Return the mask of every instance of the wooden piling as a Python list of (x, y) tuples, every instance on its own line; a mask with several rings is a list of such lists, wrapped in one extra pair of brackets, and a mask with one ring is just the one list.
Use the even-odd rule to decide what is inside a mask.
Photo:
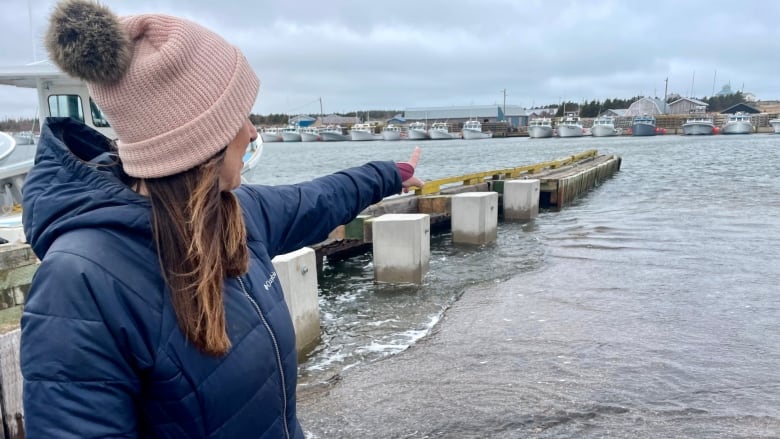
[(541, 184), (540, 207), (555, 207), (560, 208), (586, 193), (619, 170), (621, 162), (620, 156), (601, 156), (579, 163), (575, 166), (560, 169), (554, 172), (549, 173), (540, 179)]
[(0, 430), (0, 439), (21, 439), (25, 438), (22, 398), (22, 377), (20, 369), (19, 353), (20, 343), (20, 329), (0, 335), (0, 415), (2, 415), (2, 430)]

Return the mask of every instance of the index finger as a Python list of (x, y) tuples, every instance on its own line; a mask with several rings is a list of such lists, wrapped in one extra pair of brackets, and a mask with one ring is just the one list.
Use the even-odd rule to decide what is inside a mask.
[(418, 147), (415, 147), (415, 149), (412, 154), (408, 162), (410, 164), (415, 168), (417, 167), (417, 163), (418, 163), (421, 151), (421, 149), (418, 145)]

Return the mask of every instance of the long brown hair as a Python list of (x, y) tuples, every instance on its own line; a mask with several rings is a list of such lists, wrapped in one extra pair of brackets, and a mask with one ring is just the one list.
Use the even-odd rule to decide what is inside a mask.
[(144, 181), (152, 206), (152, 227), (160, 265), (172, 295), (172, 301), (179, 325), (188, 340), (205, 353), (216, 356), (226, 354), (232, 344), (227, 336), (223, 298), (223, 284), (226, 276), (237, 276), (247, 271), (249, 258), (246, 243), (246, 231), (239, 204), (234, 194), (219, 190), (219, 176), (225, 153), (224, 149), (204, 164), (179, 174)]

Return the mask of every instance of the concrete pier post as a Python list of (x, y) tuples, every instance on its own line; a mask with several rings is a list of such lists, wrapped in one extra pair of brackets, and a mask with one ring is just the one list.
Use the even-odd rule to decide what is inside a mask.
[(451, 201), (452, 218), (451, 223), (453, 242), (479, 245), (496, 241), (497, 236), (498, 192), (471, 192), (454, 195)]
[(540, 186), (540, 181), (535, 179), (531, 180), (510, 180), (505, 182), (503, 203), (505, 220), (527, 220), (537, 218), (539, 210)]
[(385, 214), (373, 220), (372, 229), (372, 237), (375, 278), (377, 282), (404, 283), (421, 283), (429, 269), (430, 257), (430, 217), (426, 214)]
[(305, 247), (290, 253), (276, 256), (272, 261), (284, 291), (284, 295), (294, 326), (296, 337), (296, 347), (299, 354), (303, 354), (319, 342), (320, 334), (320, 320), (315, 250)]

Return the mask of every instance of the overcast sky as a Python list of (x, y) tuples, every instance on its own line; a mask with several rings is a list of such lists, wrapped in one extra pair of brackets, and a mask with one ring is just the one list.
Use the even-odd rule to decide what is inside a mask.
[[(432, 106), (503, 104), (506, 89), (506, 104), (527, 107), (570, 101), (628, 98), (639, 95), (663, 97), (666, 77), (669, 93), (698, 97), (710, 96), (728, 82), (733, 89), (753, 93), (761, 100), (780, 99), (780, 1), (607, 1), (451, 0), (445, 1), (235, 0), (103, 0), (119, 15), (154, 12), (183, 16), (208, 26), (242, 49), (261, 79), (261, 88), (253, 113), (319, 113), (319, 97), (325, 113)], [(46, 56), (41, 41), (54, 0), (0, 0), (0, 66), (25, 64)], [(0, 118), (35, 115), (34, 93), (0, 85)]]

